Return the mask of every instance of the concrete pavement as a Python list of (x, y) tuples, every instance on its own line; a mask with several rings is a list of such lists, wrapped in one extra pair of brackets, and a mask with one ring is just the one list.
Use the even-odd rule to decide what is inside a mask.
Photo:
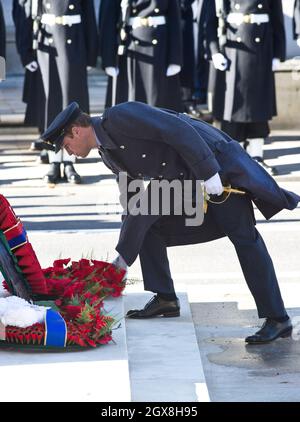
[[(261, 323), (257, 318), (254, 302), (245, 284), (234, 249), (226, 238), (203, 245), (193, 245), (169, 249), (169, 257), (177, 291), (181, 292), (184, 311), (183, 318), (171, 320), (160, 320), (142, 325), (137, 321), (130, 321), (126, 331), (126, 357), (121, 371), (126, 388), (125, 399), (135, 401), (157, 399), (172, 401), (189, 400), (198, 401), (300, 401), (300, 372), (298, 330), (300, 311), (299, 271), (300, 207), (292, 212), (284, 211), (267, 223), (255, 209), (259, 230), (262, 234), (274, 261), (285, 302), (296, 326), (293, 338), (281, 339), (270, 345), (256, 346), (245, 346), (244, 337), (256, 330)], [(114, 247), (117, 241), (120, 222), (117, 185), (114, 177), (100, 161), (96, 150), (86, 160), (79, 160), (76, 166), (83, 179), (83, 184), (76, 187), (62, 182), (51, 189), (41, 180), (48, 167), (36, 163), (37, 153), (28, 150), (30, 142), (37, 137), (37, 132), (32, 129), (12, 126), (0, 128), (0, 192), (7, 197), (26, 226), (30, 239), (43, 266), (47, 266), (58, 257), (109, 259), (115, 258)], [(277, 166), (280, 175), (275, 178), (284, 187), (300, 194), (300, 133), (293, 131), (275, 131), (265, 147), (267, 163)], [(124, 310), (132, 306), (143, 305), (146, 299), (142, 294), (142, 278), (138, 261), (129, 270), (129, 282), (124, 295)], [(173, 370), (177, 363), (170, 357), (164, 364), (162, 350), (170, 350), (171, 345), (175, 354), (178, 349), (178, 365), (191, 363), (185, 372)], [(23, 363), (24, 376), (32, 363), (28, 364), (15, 355), (9, 359), (17, 359), (12, 366), (17, 371), (17, 364)], [(97, 395), (88, 396), (100, 399), (112, 400), (112, 395), (101, 395), (99, 390)], [(76, 357), (76, 365), (83, 370), (85, 357)], [(155, 335), (155, 328), (159, 329), (164, 343), (160, 344)], [(59, 359), (48, 367), (59, 369)], [(9, 355), (0, 355), (2, 367)], [(140, 357), (145, 353), (147, 363), (143, 365)], [(30, 367), (34, 372), (43, 366), (34, 365)], [(11, 374), (10, 367), (7, 363), (4, 373)], [(22, 114), (21, 109), (18, 118), (12, 114), (15, 124)], [(75, 396), (88, 400), (87, 395)], [(95, 360), (101, 361), (101, 353)], [(189, 309), (186, 294), (190, 305)]]
[[(254, 303), (246, 286), (234, 250), (226, 238), (204, 245), (170, 248), (169, 253), (172, 270), (177, 288), (188, 293), (195, 330), (209, 396), (212, 401), (300, 401), (299, 390), (299, 340), (281, 339), (270, 345), (245, 347), (244, 337), (256, 330), (261, 321), (257, 320)], [(114, 178), (100, 161), (95, 150), (87, 160), (79, 160), (77, 167), (85, 182), (78, 186), (61, 183), (52, 188), (45, 185), (42, 178), (48, 167), (36, 163), (37, 153), (27, 150), (34, 134), (14, 128), (1, 131), (0, 139), (0, 192), (6, 195), (25, 224), (42, 266), (48, 266), (55, 258), (70, 256), (75, 259), (85, 256), (100, 259), (112, 259), (115, 255), (114, 247), (117, 241), (120, 222), (117, 187)], [(300, 208), (292, 212), (284, 211), (267, 223), (257, 211), (258, 228), (263, 235), (275, 263), (285, 302), (294, 318), (299, 315), (299, 257), (298, 250), (300, 231)], [(265, 148), (270, 163), (276, 163), (282, 172), (277, 178), (283, 186), (300, 193), (299, 162), (299, 139), (297, 133), (285, 133), (275, 133)], [(150, 379), (139, 373), (139, 365), (134, 346), (128, 348), (129, 372), (138, 384), (131, 383), (131, 399), (138, 402), (141, 382), (148, 386), (148, 399), (154, 398)], [(129, 276), (131, 282), (125, 293), (142, 292), (140, 264), (136, 262), (130, 269)], [(151, 330), (138, 327), (135, 321), (126, 334), (132, 338), (132, 344), (136, 344), (136, 336), (139, 331), (148, 350), (147, 340), (152, 339)], [(185, 389), (177, 390), (178, 395), (171, 398), (180, 401), (180, 397), (186, 397)], [(176, 321), (163, 320), (163, 325), (169, 331)], [(137, 303), (141, 305), (146, 301), (142, 297)], [(201, 399), (206, 398), (202, 390)]]

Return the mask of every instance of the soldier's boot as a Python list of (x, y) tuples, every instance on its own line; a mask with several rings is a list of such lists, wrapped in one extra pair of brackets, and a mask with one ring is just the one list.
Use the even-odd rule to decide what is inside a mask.
[(45, 182), (53, 184), (57, 183), (61, 178), (60, 163), (58, 162), (54, 162), (50, 164), (50, 169), (48, 172), (44, 177)]
[(40, 164), (49, 164), (49, 156), (48, 151), (44, 150), (42, 150), (38, 158), (39, 165)]
[(81, 178), (79, 174), (75, 170), (72, 162), (64, 162), (64, 176), (70, 184), (71, 183), (76, 184), (80, 184), (81, 182)]
[(278, 174), (278, 171), (276, 167), (269, 166), (263, 159), (263, 152), (264, 138), (252, 138), (245, 141), (249, 144), (247, 145), (246, 146), (246, 150), (252, 158), (256, 160), (270, 175), (274, 176)]

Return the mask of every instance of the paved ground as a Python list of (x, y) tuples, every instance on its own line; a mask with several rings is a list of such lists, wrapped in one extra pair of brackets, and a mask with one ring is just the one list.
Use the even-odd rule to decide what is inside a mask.
[[(189, 295), (198, 343), (210, 396), (212, 401), (291, 401), (300, 401), (299, 362), (299, 342), (292, 339), (279, 340), (275, 344), (258, 347), (245, 347), (244, 337), (255, 330), (258, 325), (254, 304), (245, 285), (234, 250), (226, 238), (204, 245), (195, 245), (186, 247), (170, 248), (169, 253), (175, 283), (186, 284)], [(23, 134), (23, 129), (2, 129), (0, 137), (0, 192), (6, 195), (23, 221), (43, 266), (47, 265), (60, 256), (64, 257), (72, 255), (74, 259), (83, 256), (91, 256), (101, 259), (111, 259), (115, 256), (114, 247), (118, 239), (119, 219), (118, 193), (114, 178), (99, 160), (95, 150), (87, 160), (80, 160), (77, 165), (84, 182), (80, 187), (62, 183), (53, 188), (46, 186), (41, 178), (48, 168), (36, 163), (37, 154), (28, 150), (29, 141), (35, 137), (34, 133)], [(258, 226), (273, 257), (286, 303), (294, 317), (300, 315), (299, 302), (299, 257), (298, 250), (300, 231), (300, 208), (292, 212), (282, 212), (270, 222), (265, 222), (257, 212)], [(269, 162), (277, 165), (282, 175), (277, 178), (283, 186), (300, 193), (299, 137), (296, 133), (276, 133), (265, 148)], [(141, 276), (139, 265), (137, 261), (130, 269), (129, 278), (140, 284)]]
[[(170, 248), (169, 256), (176, 285), (185, 284), (189, 295), (198, 344), (211, 401), (300, 401), (299, 360), (300, 344), (298, 340), (298, 317), (300, 313), (299, 253), (300, 225), (300, 207), (293, 212), (284, 211), (267, 223), (256, 210), (258, 228), (263, 235), (274, 261), (285, 302), (296, 325), (293, 338), (279, 340), (270, 345), (258, 346), (245, 346), (244, 337), (253, 332), (261, 321), (257, 320), (254, 303), (246, 287), (234, 250), (226, 238), (204, 245)], [(28, 150), (29, 143), (36, 138), (37, 133), (29, 129), (10, 127), (0, 127), (0, 192), (6, 195), (25, 224), (42, 266), (48, 265), (59, 256), (77, 258), (84, 256), (92, 256), (98, 259), (111, 259), (115, 256), (114, 247), (117, 241), (120, 222), (117, 187), (114, 178), (100, 161), (95, 150), (88, 159), (77, 162), (77, 168), (83, 179), (83, 184), (77, 187), (62, 183), (51, 189), (43, 183), (42, 177), (48, 168), (36, 163), (37, 154)], [(275, 131), (265, 147), (268, 163), (277, 166), (280, 174), (276, 179), (284, 187), (300, 194), (300, 132)], [(130, 269), (129, 278), (139, 285), (141, 280), (140, 263), (136, 262)]]

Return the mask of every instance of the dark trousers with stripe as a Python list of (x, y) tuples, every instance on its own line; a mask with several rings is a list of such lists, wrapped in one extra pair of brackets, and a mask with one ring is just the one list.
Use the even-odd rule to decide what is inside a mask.
[[(255, 227), (252, 206), (248, 198), (236, 195), (232, 195), (227, 201), (220, 205), (213, 204), (209, 203), (209, 212), (213, 213), (214, 222), (224, 234), (226, 234), (233, 244), (235, 248), (246, 282), (254, 298), (257, 308), (259, 318), (272, 317), (283, 317), (286, 313), (272, 261), (262, 237)], [(143, 276), (145, 290), (151, 291), (157, 293), (174, 293), (174, 287), (169, 265), (166, 242), (164, 238), (154, 226), (148, 231), (139, 254)], [(201, 272), (198, 277), (201, 278)]]

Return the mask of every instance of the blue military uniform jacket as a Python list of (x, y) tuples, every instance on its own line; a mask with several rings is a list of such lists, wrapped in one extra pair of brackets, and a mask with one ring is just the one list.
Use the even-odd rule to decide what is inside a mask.
[[(125, 170), (132, 179), (141, 178), (197, 180), (206, 180), (219, 171), (223, 182), (229, 182), (233, 187), (245, 189), (267, 220), (283, 209), (294, 209), (300, 200), (298, 195), (280, 188), (272, 177), (244, 151), (240, 145), (223, 132), (202, 121), (195, 120), (184, 114), (158, 109), (139, 102), (127, 102), (106, 110), (102, 118), (93, 118), (93, 127), (102, 144), (100, 152), (104, 162), (115, 174)], [(151, 226), (159, 221), (161, 230), (168, 246), (205, 242), (225, 236), (219, 230), (208, 211), (202, 225), (197, 227), (185, 227), (184, 222), (185, 216), (160, 216), (126, 215), (122, 225), (119, 242), (116, 248), (130, 266), (139, 253), (145, 235)]]

